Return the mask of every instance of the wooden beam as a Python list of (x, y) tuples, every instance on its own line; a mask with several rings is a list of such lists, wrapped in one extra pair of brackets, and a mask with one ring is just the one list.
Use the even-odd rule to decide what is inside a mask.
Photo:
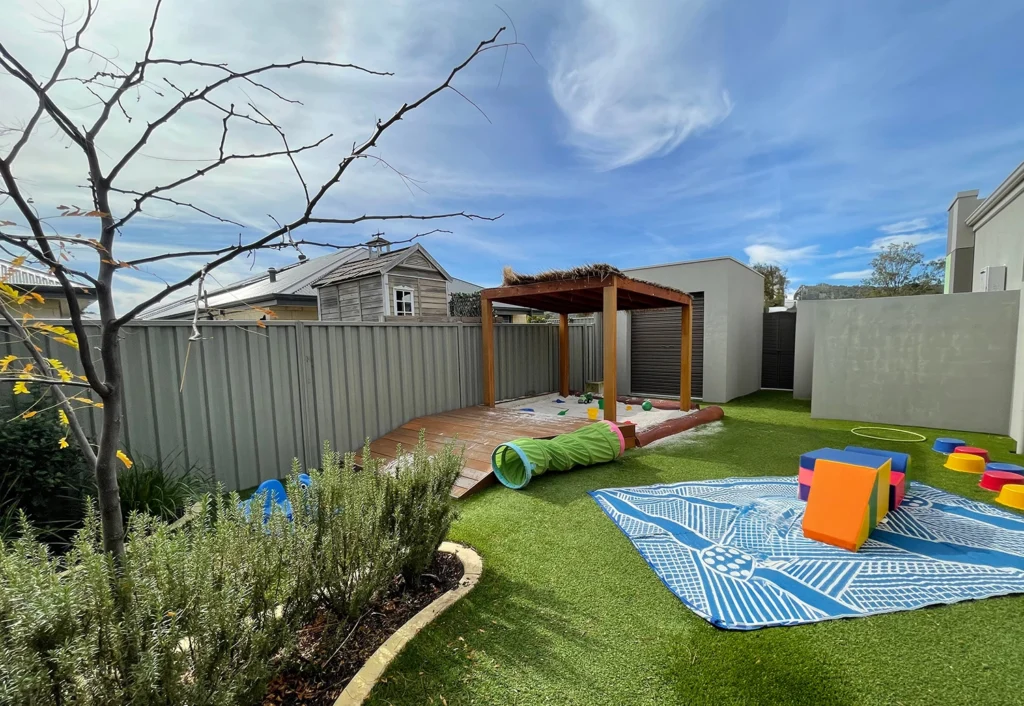
[(691, 298), (688, 294), (657, 285), (639, 281), (626, 277), (614, 277), (617, 288), (655, 298), (664, 302), (663, 307), (686, 305), (691, 303)]
[(614, 278), (612, 283), (604, 288), (603, 297), (604, 373), (603, 377), (604, 393), (604, 419), (612, 422), (616, 422), (617, 400), (617, 362), (616, 351), (617, 333), (616, 329), (617, 319), (617, 303), (618, 291)]
[(486, 406), (494, 407), (496, 402), (494, 368), (494, 339), (493, 308), (491, 300), (481, 298), (482, 331), (483, 401)]
[(567, 314), (562, 313), (559, 317), (559, 389), (560, 395), (564, 398), (569, 395), (570, 357), (569, 319)]
[(690, 409), (691, 403), (692, 339), (692, 306), (684, 305), (681, 309), (681, 348), (680, 371), (680, 409), (686, 411)]
[[(534, 295), (567, 292), (589, 289), (601, 289), (605, 284), (607, 279), (592, 277), (579, 279), (557, 280), (484, 289), (480, 292), (482, 300), (505, 301), (519, 297)], [(511, 301), (507, 303), (515, 303)]]

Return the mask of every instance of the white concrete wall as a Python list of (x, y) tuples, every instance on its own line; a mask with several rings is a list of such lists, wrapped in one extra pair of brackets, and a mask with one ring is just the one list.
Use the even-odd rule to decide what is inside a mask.
[(973, 280), (973, 290), (977, 292), (983, 289), (981, 270), (988, 266), (1007, 266), (1006, 289), (1011, 290), (1021, 289), (1024, 276), (1024, 189), (1019, 189), (1016, 193), (1008, 196), (1006, 204), (996, 213), (975, 226), (975, 246)]
[(1008, 435), (1016, 441), (1016, 454), (1024, 454), (1024, 289), (1019, 290), (1021, 297), (1018, 311), (1015, 366), (1012, 385), (1010, 417)]
[(814, 335), (812, 417), (1004, 434), (1010, 429), (1017, 346), (1020, 296), (1018, 292), (975, 293), (818, 302), (815, 308)]
[(764, 291), (763, 277), (742, 266), (734, 266), (727, 279), (729, 288), (728, 311), (728, 352), (726, 400), (752, 393), (761, 388), (761, 377), (763, 339)]
[[(759, 274), (730, 257), (653, 266), (626, 270), (625, 275), (690, 292), (704, 292), (704, 340), (703, 399), (710, 402), (722, 402), (757, 391), (760, 387), (761, 350), (762, 346), (763, 278)], [(629, 327), (620, 321), (618, 336), (618, 367), (620, 386), (625, 391), (631, 378), (627, 355), (622, 355), (629, 347)]]
[(815, 312), (820, 300), (798, 300), (797, 305), (797, 314), (795, 338), (793, 397), (797, 399), (811, 399), (813, 380), (813, 367), (815, 332)]

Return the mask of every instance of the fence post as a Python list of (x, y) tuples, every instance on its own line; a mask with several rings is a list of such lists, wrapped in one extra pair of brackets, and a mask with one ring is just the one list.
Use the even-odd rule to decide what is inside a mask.
[(464, 376), (466, 372), (464, 366), (464, 353), (463, 349), (464, 341), (464, 325), (461, 320), (457, 324), (457, 374), (459, 389), (459, 394), (460, 408), (467, 407)]
[[(309, 441), (307, 435), (309, 431), (309, 420), (310, 414), (308, 408), (312, 385), (312, 360), (307, 355), (307, 348), (305, 338), (305, 325), (301, 320), (297, 320), (295, 324), (297, 371), (296, 377), (299, 402), (299, 421), (303, 469), (312, 468), (309, 457)], [(315, 464), (319, 467), (319, 459), (315, 459)]]

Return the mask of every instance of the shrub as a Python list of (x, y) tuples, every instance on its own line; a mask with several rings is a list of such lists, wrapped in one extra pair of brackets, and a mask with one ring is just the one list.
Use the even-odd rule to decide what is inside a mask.
[(128, 550), (119, 574), (109, 555), (102, 553), (98, 521), (91, 511), (71, 551), (57, 558), (36, 540), (28, 523), (0, 560), (0, 680), (0, 704), (231, 704), (258, 701), (275, 669), (272, 659), (290, 645), (295, 627), (273, 608), (290, 597), (289, 555), (293, 547), (286, 521), (278, 512), (266, 532), (261, 517), (246, 521), (237, 507), (237, 499), (206, 496), (199, 516), (185, 528), (174, 530), (156, 518), (136, 513), (129, 522)]
[(136, 456), (133, 466), (121, 470), (117, 475), (123, 516), (128, 517), (133, 511), (147, 513), (169, 521), (176, 519), (203, 494), (215, 490), (213, 480), (201, 471), (197, 463), (180, 470), (174, 469), (178, 456), (173, 456), (160, 460)]
[(323, 607), (343, 619), (358, 616), (373, 599), (382, 593), (401, 569), (404, 553), (394, 532), (390, 506), (386, 501), (393, 478), (379, 472), (379, 464), (364, 451), (364, 468), (357, 472), (352, 454), (341, 456), (325, 442), (322, 455), (322, 469), (310, 469), (311, 486), (300, 486), (295, 472), (289, 482), (289, 497), (298, 499), (293, 505), (295, 532), (300, 538), (306, 557), (297, 580), (300, 585), (299, 594), (308, 597), (307, 614)]
[(352, 454), (342, 457), (325, 445), (321, 470), (311, 470), (312, 487), (300, 486), (297, 463), (287, 484), (294, 520), (275, 510), (265, 523), (262, 512), (243, 513), (237, 493), (203, 495), (198, 512), (185, 524), (174, 528), (158, 517), (137, 512), (129, 518), (126, 553), (120, 568), (102, 550), (99, 521), (91, 508), (70, 550), (62, 557), (50, 552), (21, 512), (19, 537), (4, 546), (0, 567), (0, 704), (52, 705), (161, 704), (230, 704), (259, 702), (267, 684), (289, 656), (298, 630), (316, 611), (328, 610), (347, 620), (361, 614), (392, 585), (399, 572), (414, 580), (427, 565), (455, 516), (449, 491), (462, 462), (450, 445), (432, 457), (421, 444), (389, 474), (371, 459), (357, 471)]
[(85, 510), (85, 498), (93, 484), (91, 471), (84, 457), (73, 442), (62, 450), (59, 442), (69, 431), (59, 423), (56, 410), (44, 410), (26, 419), (18, 416), (29, 410), (30, 404), (20, 401), (19, 397), (13, 397), (11, 405), (4, 408), (2, 413), (11, 420), (0, 423), (0, 537), (8, 536), (15, 527), (18, 509), (24, 510), (40, 534), (51, 541), (69, 541), (80, 526)]
[(470, 293), (458, 292), (454, 292), (450, 295), (449, 304), (449, 315), (455, 317), (477, 317), (481, 316), (481, 298), (479, 292)]
[(454, 445), (448, 443), (438, 454), (430, 455), (427, 451), (423, 431), (411, 455), (403, 455), (400, 450), (397, 454), (399, 461), (395, 464), (393, 490), (389, 502), (392, 506), (390, 513), (394, 522), (394, 529), (404, 553), (401, 571), (407, 582), (416, 582), (430, 564), (439, 546), (447, 535), (457, 513), (451, 490), (463, 467), (463, 455), (455, 451)]

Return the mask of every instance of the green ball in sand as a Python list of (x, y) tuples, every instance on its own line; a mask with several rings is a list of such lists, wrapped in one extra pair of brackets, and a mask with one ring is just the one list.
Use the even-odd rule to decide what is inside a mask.
[(649, 400), (645, 400), (642, 404), (641, 406), (644, 411), (650, 411), (653, 409), (653, 405), (651, 401)]

